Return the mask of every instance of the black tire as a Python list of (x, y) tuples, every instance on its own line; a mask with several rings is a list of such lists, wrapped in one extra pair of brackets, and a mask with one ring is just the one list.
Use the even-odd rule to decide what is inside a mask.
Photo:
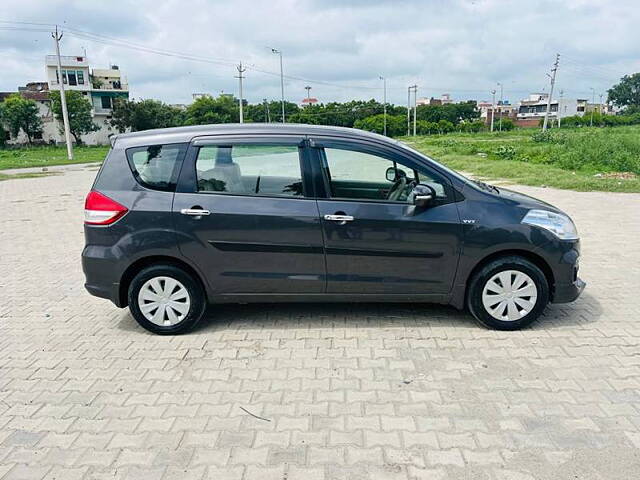
[[(162, 335), (175, 335), (184, 333), (192, 329), (204, 315), (207, 304), (203, 288), (199, 280), (181, 268), (170, 264), (156, 264), (143, 269), (134, 277), (129, 286), (128, 293), (128, 302), (130, 311), (135, 320), (144, 328), (151, 332)], [(182, 284), (188, 293), (190, 304), (188, 311), (178, 323), (170, 326), (157, 325), (145, 317), (139, 306), (138, 297), (141, 289), (147, 281), (156, 277), (169, 277), (176, 280)]]
[[(470, 282), (467, 297), (467, 305), (469, 310), (478, 322), (488, 328), (499, 330), (516, 330), (526, 327), (536, 320), (543, 312), (549, 301), (549, 284), (543, 272), (534, 264), (523, 257), (515, 256), (506, 256), (492, 261), (476, 272)], [(484, 306), (482, 298), (484, 288), (487, 282), (496, 274), (508, 270), (513, 270), (524, 273), (530, 277), (537, 289), (537, 298), (533, 308), (520, 319), (503, 321), (492, 316)]]

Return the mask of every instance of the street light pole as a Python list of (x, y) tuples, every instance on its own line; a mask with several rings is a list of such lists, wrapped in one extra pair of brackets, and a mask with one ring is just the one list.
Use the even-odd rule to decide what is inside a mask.
[(379, 76), (379, 80), (383, 80), (383, 109), (384, 115), (383, 113), (384, 122), (383, 133), (386, 137), (387, 133), (387, 111), (386, 90), (386, 78)]
[(280, 68), (281, 90), (282, 115), (282, 123), (285, 123), (285, 104), (284, 87), (283, 64), (282, 57), (282, 53), (279, 49), (272, 48), (272, 53), (280, 55), (279, 56)]
[(492, 132), (494, 131), (494, 127), (495, 107), (495, 95), (496, 91), (494, 88), (491, 92), (492, 94), (492, 110), (490, 127), (490, 131)]
[(264, 98), (263, 101), (265, 109), (265, 123), (270, 123), (271, 121), (270, 117), (269, 106), (268, 102), (266, 98)]
[(58, 29), (56, 24), (55, 34), (53, 31), (52, 36), (55, 40), (57, 63), (58, 82), (60, 89), (60, 95), (64, 129), (68, 160), (73, 160), (73, 154), (70, 130), (66, 98), (64, 87), (64, 82), (62, 73), (60, 53), (59, 42), (63, 35), (62, 31), (58, 35)]
[(500, 81), (496, 84), (500, 87), (500, 107), (499, 122), (499, 130), (501, 133), (502, 122), (502, 118), (503, 98), (503, 85)]
[(410, 99), (411, 91), (412, 87), (410, 86), (408, 87), (407, 108), (407, 136), (411, 135), (410, 134), (410, 118), (411, 106)]
[(561, 125), (561, 113), (563, 105), (563, 97), (564, 91), (560, 90), (559, 100), (558, 111), (557, 121), (558, 129), (560, 129)]
[(413, 127), (413, 136), (416, 136), (417, 126), (417, 85), (413, 85), (414, 94), (414, 98)]
[(310, 104), (310, 91), (312, 87), (310, 86), (305, 86), (305, 88), (307, 92), (307, 100), (309, 106)]
[(593, 114), (595, 107), (595, 90), (592, 86), (591, 88), (592, 94), (592, 102), (590, 123), (590, 127), (594, 126), (593, 125)]

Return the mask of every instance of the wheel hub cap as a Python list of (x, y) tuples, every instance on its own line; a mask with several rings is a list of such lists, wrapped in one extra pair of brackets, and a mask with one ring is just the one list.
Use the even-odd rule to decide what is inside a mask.
[(147, 320), (159, 326), (173, 326), (183, 321), (190, 309), (190, 298), (187, 290), (182, 283), (173, 278), (165, 276), (161, 276), (152, 278), (145, 282), (139, 292), (138, 299), (138, 305), (140, 310)]
[(487, 281), (483, 289), (482, 298), (483, 305), (486, 311), (494, 318), (501, 321), (516, 321), (526, 316), (535, 306), (537, 298), (537, 289), (532, 279), (526, 274), (520, 271), (514, 270), (507, 270), (496, 274)]

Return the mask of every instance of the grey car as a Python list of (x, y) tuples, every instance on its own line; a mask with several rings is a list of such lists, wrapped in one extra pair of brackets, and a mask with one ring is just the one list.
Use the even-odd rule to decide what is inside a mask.
[(573, 221), (557, 208), (528, 196), (465, 178), (404, 144), (382, 136), (353, 129), (302, 125), (238, 124), (173, 128), (117, 135), (85, 202), (85, 247), (81, 257), (89, 293), (111, 300), (117, 307), (128, 307), (141, 326), (158, 334), (177, 334), (191, 329), (203, 317), (209, 304), (261, 302), (433, 302), (467, 309), (484, 326), (506, 330), (520, 329), (538, 318), (549, 302), (571, 302), (579, 296), (585, 285), (578, 277), (579, 241)]

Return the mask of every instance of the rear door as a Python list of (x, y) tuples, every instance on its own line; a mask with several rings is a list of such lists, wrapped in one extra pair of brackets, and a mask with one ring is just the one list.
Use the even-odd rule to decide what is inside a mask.
[[(450, 180), (427, 165), (390, 147), (340, 139), (318, 137), (311, 140), (314, 147), (314, 167), (318, 190), (323, 190), (325, 198), (318, 198), (318, 206), (324, 231), (327, 268), (327, 293), (390, 294), (442, 294), (450, 292), (457, 267), (462, 236), (462, 229)], [(421, 209), (413, 206), (410, 196), (412, 185), (417, 182), (430, 184), (438, 196), (432, 206)], [(386, 178), (391, 167), (398, 181)]]
[(322, 234), (316, 202), (302, 173), (308, 163), (302, 136), (265, 136), (260, 138), (219, 137), (195, 140), (191, 145), (180, 176), (180, 180), (173, 204), (173, 214), (179, 237), (179, 246), (183, 254), (199, 265), (206, 274), (214, 292), (218, 294), (261, 294), (323, 293), (325, 286), (325, 269)]

